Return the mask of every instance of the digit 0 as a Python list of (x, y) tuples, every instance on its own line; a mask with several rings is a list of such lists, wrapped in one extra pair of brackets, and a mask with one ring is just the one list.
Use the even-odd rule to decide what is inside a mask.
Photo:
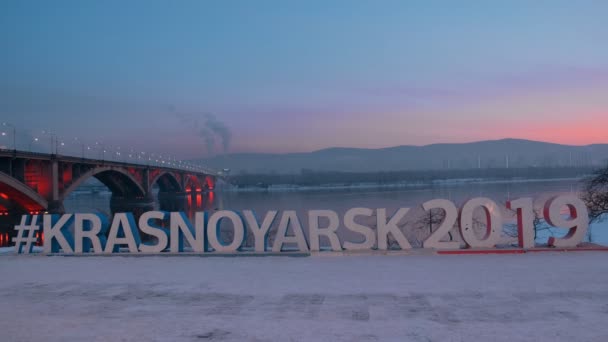
[[(465, 203), (461, 209), (459, 223), (461, 235), (469, 248), (493, 248), (498, 243), (502, 229), (502, 219), (499, 207), (495, 202), (487, 198), (473, 198)], [(477, 238), (473, 228), (473, 218), (474, 210), (479, 207), (483, 208), (486, 218), (486, 231), (482, 239)]]

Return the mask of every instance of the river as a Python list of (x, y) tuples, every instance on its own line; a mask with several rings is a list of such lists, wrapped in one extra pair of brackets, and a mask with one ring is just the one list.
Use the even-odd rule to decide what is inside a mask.
[[(414, 227), (419, 217), (424, 214), (420, 206), (424, 201), (441, 197), (452, 201), (460, 207), (466, 200), (475, 197), (488, 197), (503, 207), (503, 219), (506, 224), (513, 222), (513, 214), (505, 209), (504, 205), (507, 200), (523, 197), (532, 197), (538, 210), (550, 196), (562, 194), (578, 194), (582, 187), (581, 181), (576, 179), (506, 182), (469, 182), (465, 181), (416, 186), (387, 188), (372, 187), (344, 189), (328, 189), (269, 191), (218, 191), (201, 194), (189, 198), (187, 208), (190, 216), (197, 211), (233, 210), (238, 211), (249, 209), (253, 210), (260, 220), (268, 210), (296, 210), (303, 227), (307, 226), (307, 211), (314, 209), (327, 209), (336, 211), (341, 218), (347, 210), (355, 207), (378, 208), (386, 208), (389, 214), (403, 207), (412, 208), (402, 223), (404, 230), (413, 231), (408, 235), (417, 243), (424, 238), (427, 230), (422, 226)], [(72, 194), (65, 202), (66, 212), (98, 212), (109, 213), (109, 202), (111, 194), (105, 191), (92, 193), (83, 189)], [(591, 241), (608, 244), (608, 235), (605, 229), (599, 225), (593, 225)], [(561, 235), (563, 230), (539, 231), (538, 242), (545, 242), (549, 234)], [(350, 232), (341, 225), (339, 233), (346, 238)]]

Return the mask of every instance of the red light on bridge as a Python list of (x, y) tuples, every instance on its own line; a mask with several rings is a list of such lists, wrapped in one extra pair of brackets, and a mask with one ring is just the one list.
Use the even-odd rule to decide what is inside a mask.
[(4, 193), (0, 193), (0, 197), (6, 200), (10, 199), (9, 198), (8, 195), (7, 195)]
[(44, 244), (44, 234), (40, 231), (36, 233), (36, 238), (37, 240), (36, 245), (39, 246), (43, 246)]
[(10, 237), (8, 233), (4, 233), (0, 234), (0, 246), (10, 246)]
[(0, 235), (0, 246), (9, 246), (10, 244), (10, 237), (8, 233), (5, 234), (3, 233), (1, 234)]
[(212, 178), (210, 177), (206, 177), (205, 180), (205, 184), (208, 190), (213, 190), (214, 186), (214, 182)]

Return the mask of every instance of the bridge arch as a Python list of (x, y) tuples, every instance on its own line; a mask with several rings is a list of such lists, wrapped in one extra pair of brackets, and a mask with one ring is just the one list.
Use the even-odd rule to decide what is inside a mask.
[(7, 174), (0, 172), (0, 204), (7, 209), (13, 206), (17, 206), (17, 208), (26, 211), (42, 211), (48, 209), (48, 201), (34, 190), (23, 183)]
[(150, 182), (150, 188), (156, 184), (158, 185), (161, 192), (168, 192), (175, 193), (184, 191), (178, 179), (174, 173), (167, 171), (163, 171), (154, 177)]
[(83, 182), (92, 177), (96, 178), (106, 186), (109, 188), (113, 195), (115, 195), (126, 198), (142, 198), (146, 196), (146, 192), (143, 186), (125, 169), (118, 167), (108, 167), (97, 167), (86, 172), (74, 181), (65, 189), (61, 195), (61, 201), (68, 197), (70, 193), (79, 187)]
[(200, 178), (195, 175), (193, 175), (189, 174), (185, 176), (185, 191), (188, 192), (192, 192), (201, 191), (203, 187), (203, 183)]
[(215, 186), (215, 178), (209, 175), (206, 175), (204, 179), (204, 185), (207, 190), (214, 190)]

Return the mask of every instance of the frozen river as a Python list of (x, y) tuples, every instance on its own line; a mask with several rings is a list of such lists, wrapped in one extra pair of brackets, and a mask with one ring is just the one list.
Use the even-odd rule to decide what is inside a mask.
[[(240, 192), (230, 191), (221, 191), (196, 196), (189, 201), (187, 207), (190, 214), (199, 210), (233, 210), (240, 211), (246, 209), (254, 210), (260, 217), (269, 210), (295, 210), (305, 225), (307, 211), (314, 209), (327, 209), (336, 211), (341, 218), (348, 209), (356, 207), (385, 208), (391, 213), (402, 207), (412, 208), (409, 219), (410, 224), (404, 223), (404, 230), (414, 231), (412, 239), (421, 239), (425, 237), (411, 226), (415, 219), (415, 215), (420, 214), (420, 205), (427, 200), (438, 198), (449, 199), (459, 206), (467, 200), (474, 197), (488, 197), (503, 206), (507, 200), (522, 197), (532, 197), (537, 207), (542, 206), (545, 201), (552, 196), (560, 194), (577, 194), (582, 187), (581, 181), (574, 179), (486, 183), (465, 181), (441, 184), (393, 188), (320, 189), (304, 191), (244, 191)], [(94, 193), (75, 193), (65, 201), (65, 207), (68, 212), (83, 212), (100, 211), (108, 214), (110, 193)], [(600, 228), (596, 225), (591, 229), (593, 242), (608, 244), (608, 229)], [(540, 231), (538, 243), (546, 242), (547, 236), (552, 232)], [(339, 232), (344, 235), (349, 233), (341, 226)], [(512, 220), (512, 217), (505, 217), (505, 221)]]

